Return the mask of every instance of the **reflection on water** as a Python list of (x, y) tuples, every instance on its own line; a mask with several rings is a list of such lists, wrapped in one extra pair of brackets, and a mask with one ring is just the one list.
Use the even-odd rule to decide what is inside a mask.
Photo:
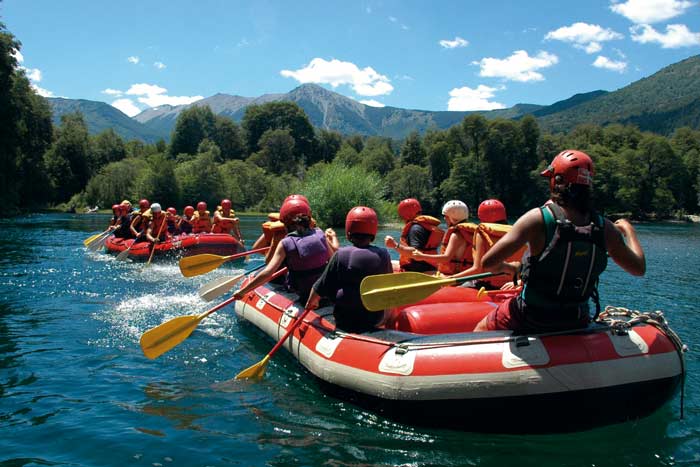
[[(310, 375), (290, 356), (282, 351), (269, 363), (264, 380), (258, 383), (231, 380), (234, 375), (269, 352), (272, 342), (247, 323), (240, 323), (229, 308), (207, 317), (183, 343), (154, 361), (143, 357), (137, 340), (144, 331), (174, 317), (202, 313), (228, 296), (206, 303), (198, 299), (197, 288), (218, 277), (239, 273), (244, 265), (228, 265), (209, 274), (188, 279), (181, 276), (176, 263), (156, 263), (147, 269), (142, 263), (116, 262), (112, 256), (86, 251), (81, 242), (106, 226), (107, 216), (36, 215), (28, 219), (0, 220), (0, 447), (0, 465), (152, 466), (156, 465), (347, 466), (501, 466), (551, 466), (570, 465), (621, 466), (700, 465), (700, 376), (697, 353), (689, 352), (685, 421), (678, 421), (678, 400), (645, 420), (575, 434), (527, 436), (499, 436), (420, 428), (397, 423), (324, 394)], [(649, 261), (645, 278), (631, 278), (611, 263), (600, 288), (603, 302), (644, 310), (661, 309), (679, 334), (691, 345), (698, 337), (700, 315), (696, 311), (700, 239), (699, 226), (641, 225), (638, 230)], [(245, 238), (257, 238), (262, 219), (242, 218)], [(601, 400), (599, 410), (616, 410)], [(502, 423), (528, 423), (522, 420), (506, 420)]]

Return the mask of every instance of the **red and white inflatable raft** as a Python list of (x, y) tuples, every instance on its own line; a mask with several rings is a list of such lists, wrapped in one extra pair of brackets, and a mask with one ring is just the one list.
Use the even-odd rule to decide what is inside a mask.
[[(227, 256), (238, 253), (245, 249), (238, 240), (229, 234), (186, 234), (170, 237), (165, 241), (156, 245), (155, 249), (154, 258), (169, 256), (188, 256), (207, 253)], [(111, 253), (119, 253), (133, 245), (134, 239), (124, 239), (111, 236), (105, 242), (106, 250)], [(129, 250), (129, 258), (133, 260), (147, 260), (151, 253), (151, 242), (138, 242)]]
[[(363, 334), (336, 333), (331, 306), (308, 313), (304, 322), (285, 343), (285, 347), (321, 384), (327, 392), (398, 420), (416, 424), (480, 431), (511, 432), (547, 432), (574, 431), (637, 418), (650, 414), (671, 399), (679, 390), (684, 376), (683, 345), (660, 314), (645, 314), (609, 307), (598, 322), (584, 330), (562, 333), (515, 336), (509, 331), (477, 333), (469, 332), (497, 304), (491, 301), (479, 301), (473, 289), (447, 287), (420, 303), (390, 312), (381, 330)], [(268, 284), (253, 291), (235, 305), (235, 313), (277, 341), (303, 307), (279, 286)], [(502, 300), (504, 296), (491, 296), (490, 300)]]

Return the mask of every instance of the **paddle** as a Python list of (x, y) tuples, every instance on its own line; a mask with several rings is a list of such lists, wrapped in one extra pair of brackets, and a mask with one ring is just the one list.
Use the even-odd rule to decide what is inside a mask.
[(134, 239), (132, 243), (124, 250), (117, 255), (116, 258), (117, 261), (124, 261), (128, 259), (128, 256), (132, 247), (136, 244), (136, 239)]
[[(160, 325), (145, 332), (140, 339), (140, 345), (145, 356), (150, 359), (154, 359), (173, 348), (188, 337), (197, 326), (204, 318), (235, 301), (234, 296), (210, 309), (198, 315), (182, 316), (174, 318)], [(282, 268), (270, 276), (269, 281), (286, 273), (288, 268)]]
[(110, 230), (109, 232), (103, 233), (102, 236), (97, 238), (90, 243), (87, 247), (89, 250), (93, 251), (97, 251), (101, 249), (104, 245), (106, 241), (110, 236), (112, 233)]
[(112, 229), (107, 229), (107, 230), (91, 236), (86, 239), (85, 239), (83, 243), (85, 247), (88, 247), (92, 242), (96, 240), (100, 237), (107, 234), (111, 233)]
[(481, 287), (477, 294), (477, 298), (480, 299), (484, 298), (489, 295), (513, 294), (519, 293), (522, 289), (522, 287), (518, 287), (510, 289), (504, 290), (498, 289), (500, 290), (494, 290), (486, 291), (485, 287)]
[(157, 236), (155, 238), (156, 241), (153, 242), (150, 255), (147, 263), (146, 266), (150, 266), (150, 264), (154, 255), (156, 248), (156, 246), (159, 240), (164, 227), (165, 226), (167, 222), (166, 221), (165, 214), (163, 214), (163, 218), (161, 220), (161, 224), (158, 230)]
[(360, 287), (362, 303), (369, 311), (378, 311), (417, 302), (427, 297), (444, 286), (455, 285), (472, 280), (499, 275), (504, 273), (496, 274), (489, 272), (472, 275), (456, 279), (449, 278), (443, 279), (417, 272), (402, 272), (369, 276), (364, 278)]
[(265, 247), (252, 250), (248, 250), (237, 254), (227, 256), (223, 256), (212, 254), (203, 254), (184, 257), (179, 261), (179, 265), (181, 272), (184, 277), (191, 277), (207, 273), (217, 268), (226, 262), (235, 259), (252, 254), (264, 252), (269, 248)]
[(199, 288), (198, 293), (202, 299), (208, 302), (222, 295), (227, 292), (248, 274), (260, 269), (265, 266), (265, 262), (253, 268), (248, 270), (247, 270), (240, 274), (232, 277), (228, 276), (221, 277), (205, 284)]
[(260, 380), (264, 375), (268, 363), (270, 359), (284, 343), (287, 339), (303, 321), (304, 317), (313, 309), (309, 308), (303, 311), (303, 312), (287, 330), (287, 331), (282, 337), (261, 361), (247, 368), (236, 375), (235, 379), (253, 379)]

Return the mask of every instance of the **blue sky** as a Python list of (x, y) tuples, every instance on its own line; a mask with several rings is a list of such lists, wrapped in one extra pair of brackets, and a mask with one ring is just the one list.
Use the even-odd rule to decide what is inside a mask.
[(118, 0), (5, 0), (0, 3), (0, 20), (23, 43), (18, 58), (35, 86), (43, 95), (104, 101), (131, 115), (152, 106), (184, 104), (219, 92), (252, 97), (267, 93), (285, 93), (304, 82), (312, 82), (367, 104), (427, 110), (480, 110), (509, 107), (518, 103), (551, 104), (577, 93), (602, 89), (612, 91), (651, 74), (665, 66), (700, 53), (700, 0), (565, 0), (361, 1), (330, 1)]

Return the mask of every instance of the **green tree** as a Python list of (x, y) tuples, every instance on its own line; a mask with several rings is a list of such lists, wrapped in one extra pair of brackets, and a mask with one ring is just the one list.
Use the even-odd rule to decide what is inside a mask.
[(413, 164), (402, 166), (393, 170), (387, 178), (391, 200), (398, 201), (408, 198), (415, 198), (421, 200), (425, 200), (429, 198), (431, 189), (429, 170), (427, 167), (423, 167)]
[(61, 116), (61, 125), (57, 132), (57, 137), (45, 155), (44, 159), (48, 178), (53, 195), (53, 200), (60, 202), (66, 201), (74, 194), (83, 190), (89, 180), (88, 154), (89, 148), (88, 129), (81, 113), (74, 113)]
[(159, 202), (165, 208), (169, 206), (177, 206), (180, 202), (180, 189), (177, 178), (175, 174), (175, 162), (171, 159), (166, 158), (165, 154), (157, 154), (149, 158), (147, 168), (140, 171), (135, 181), (135, 187), (139, 197), (144, 197), (154, 202)]
[(321, 129), (318, 133), (317, 138), (319, 142), (319, 153), (320, 161), (325, 162), (330, 162), (334, 159), (340, 148), (343, 142), (341, 134), (337, 132)]
[(308, 172), (304, 183), (301, 192), (307, 196), (313, 209), (314, 216), (321, 225), (328, 226), (344, 226), (345, 217), (351, 208), (361, 205), (370, 207), (377, 210), (378, 214), (384, 212), (382, 198), (383, 191), (382, 181), (378, 175), (367, 172), (360, 167), (350, 167), (337, 163), (317, 164)]
[(418, 132), (414, 130), (407, 136), (401, 149), (400, 156), (401, 165), (412, 165), (422, 166), (426, 165), (426, 161), (427, 157), (426, 152)]
[(317, 147), (318, 143), (316, 139), (314, 130), (306, 114), (297, 104), (290, 102), (272, 102), (261, 105), (252, 105), (246, 108), (242, 123), (244, 129), (247, 149), (248, 154), (252, 154), (262, 149), (261, 144), (262, 137), (268, 130), (288, 130), (294, 141), (294, 160), (299, 161), (305, 160), (309, 165), (319, 160)]
[(378, 173), (380, 176), (384, 176), (394, 168), (395, 164), (395, 157), (390, 145), (389, 141), (384, 139), (375, 137), (368, 140), (359, 156), (363, 168), (368, 171)]
[(189, 154), (196, 154), (199, 146), (202, 141), (207, 138), (212, 138), (215, 131), (215, 117), (209, 106), (197, 106), (195, 105), (182, 111), (178, 116), (171, 140), (170, 153), (173, 156), (184, 153)]
[(278, 175), (285, 173), (293, 172), (297, 169), (299, 162), (295, 157), (295, 141), (289, 129), (269, 129), (260, 138), (259, 144), (260, 150), (256, 153), (250, 156), (249, 160), (270, 172)]
[(125, 158), (127, 154), (126, 147), (122, 138), (111, 128), (110, 128), (90, 138), (89, 154), (88, 159), (90, 174), (94, 174), (102, 167), (107, 164), (121, 160)]
[(95, 176), (90, 179), (85, 189), (85, 202), (90, 205), (109, 206), (119, 202), (124, 199), (137, 199), (144, 196), (136, 187), (136, 180), (140, 178), (140, 174), (151, 170), (148, 164), (144, 159), (132, 158), (128, 158), (116, 162), (110, 163), (102, 167)]
[(221, 151), (222, 160), (243, 159), (245, 155), (245, 149), (240, 127), (229, 118), (220, 116), (215, 116), (215, 130), (213, 134), (209, 136), (217, 145)]
[(175, 169), (175, 177), (180, 188), (181, 192), (181, 200), (182, 204), (193, 204), (201, 200), (206, 201), (209, 205), (214, 206), (226, 195), (226, 187), (221, 173), (217, 165), (215, 157), (211, 152), (206, 152), (196, 156), (194, 159), (178, 165)]
[(342, 143), (342, 144), (336, 155), (335, 162), (342, 164), (349, 167), (355, 166), (360, 164), (362, 160), (359, 154), (353, 146), (346, 141)]
[(279, 179), (266, 173), (264, 169), (248, 161), (232, 160), (223, 164), (219, 169), (224, 183), (225, 191), (228, 195), (235, 209), (249, 209), (257, 207), (258, 203), (264, 199), (271, 186), (279, 185)]

